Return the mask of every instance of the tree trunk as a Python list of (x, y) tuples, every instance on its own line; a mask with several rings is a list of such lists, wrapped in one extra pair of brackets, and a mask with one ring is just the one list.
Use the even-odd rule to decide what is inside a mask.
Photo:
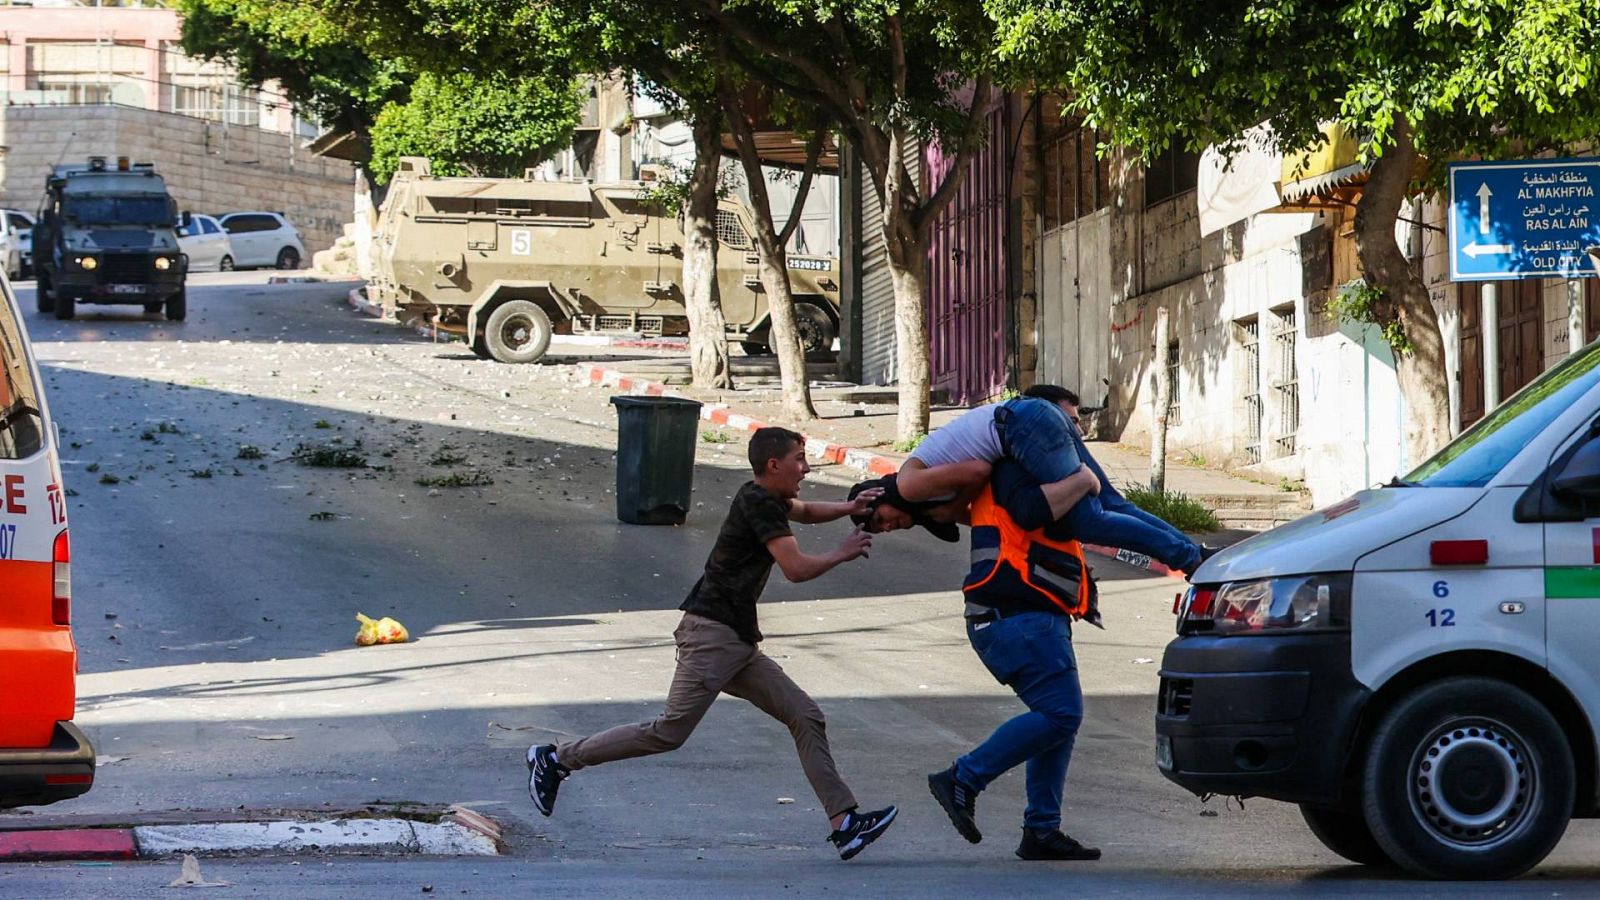
[(795, 303), (787, 274), (786, 251), (778, 237), (764, 174), (762, 170), (754, 135), (739, 95), (728, 83), (720, 84), (724, 107), (747, 182), (756, 226), (756, 238), (759, 252), (758, 271), (769, 311), (768, 344), (778, 362), (782, 395), (782, 412), (790, 421), (807, 422), (818, 418), (809, 391), (804, 352), (796, 320)]
[[(1405, 405), (1405, 435), (1410, 465), (1417, 465), (1437, 451), (1449, 438), (1448, 380), (1438, 316), (1423, 280), (1403, 254), (1395, 238), (1395, 227), (1417, 157), (1408, 121), (1401, 115), (1394, 124), (1395, 142), (1374, 163), (1356, 215), (1355, 234), (1359, 258), (1368, 284), (1382, 291), (1385, 300), (1376, 309), (1380, 323), (1399, 322), (1412, 347), (1409, 353), (1396, 352), (1397, 380)], [(1485, 365), (1496, 365), (1494, 360), (1485, 360)]]
[(714, 111), (694, 113), (692, 126), (697, 154), (689, 182), (688, 199), (684, 209), (683, 290), (689, 325), (692, 384), (696, 389), (729, 389), (733, 387), (729, 357), (726, 322), (721, 306), (717, 272), (717, 244), (714, 225), (718, 202), (717, 191), (721, 155), (720, 118)]
[(893, 234), (887, 221), (885, 227), (889, 250), (889, 264), (895, 300), (898, 391), (897, 441), (906, 444), (928, 433), (929, 424), (931, 367), (926, 311), (928, 285), (927, 248), (920, 242)]
[(1166, 468), (1166, 452), (1169, 410), (1172, 387), (1169, 369), (1166, 364), (1166, 355), (1169, 342), (1169, 315), (1166, 307), (1159, 307), (1155, 312), (1152, 365), (1155, 376), (1154, 411), (1151, 441), (1149, 486), (1152, 491), (1159, 493), (1164, 491)]

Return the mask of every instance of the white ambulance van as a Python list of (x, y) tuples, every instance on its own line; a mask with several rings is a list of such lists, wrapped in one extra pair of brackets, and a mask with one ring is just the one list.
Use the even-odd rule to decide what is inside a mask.
[(73, 724), (77, 659), (71, 628), (70, 558), (66, 504), (57, 451), (57, 440), (15, 296), (7, 279), (0, 278), (0, 807), (46, 804), (88, 792), (94, 780), (95, 752), (84, 734)]
[(1196, 793), (1264, 797), (1298, 804), (1312, 833), (1334, 852), (1360, 864), (1387, 865), (1431, 878), (1499, 878), (1517, 875), (1539, 863), (1556, 845), (1572, 817), (1600, 817), (1600, 346), (1591, 344), (1541, 375), (1409, 475), (1234, 546), (1203, 564), (1179, 604), (1178, 637), (1165, 649), (1156, 722), (1158, 766), (1169, 779)]

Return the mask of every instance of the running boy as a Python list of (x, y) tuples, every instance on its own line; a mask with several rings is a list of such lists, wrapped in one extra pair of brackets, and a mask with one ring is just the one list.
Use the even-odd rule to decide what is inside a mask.
[(756, 477), (738, 490), (701, 576), (680, 608), (685, 614), (675, 632), (677, 665), (663, 713), (651, 722), (615, 727), (595, 735), (555, 745), (533, 745), (527, 752), (530, 797), (541, 814), (551, 816), (559, 785), (572, 771), (617, 760), (667, 752), (681, 747), (721, 692), (744, 699), (787, 726), (794, 738), (801, 764), (833, 827), (830, 840), (847, 861), (882, 834), (898, 814), (895, 805), (871, 812), (858, 812), (855, 798), (836, 770), (825, 732), (825, 720), (817, 704), (757, 647), (763, 636), (758, 628), (756, 604), (775, 561), (791, 583), (808, 581), (845, 562), (868, 555), (872, 538), (857, 527), (834, 552), (818, 556), (801, 552), (788, 522), (820, 523), (867, 512), (881, 492), (860, 495), (852, 502), (804, 502), (797, 498), (800, 483), (810, 471), (801, 434), (769, 426), (754, 433), (747, 452)]
[[(974, 463), (992, 464), (1006, 457), (1015, 460), (1048, 491), (1064, 492), (1068, 480), (1084, 466), (1101, 476), (1098, 466), (1089, 456), (1062, 401), (1072, 396), (1073, 418), (1076, 414), (1076, 395), (1051, 384), (1031, 387), (1024, 397), (975, 408), (928, 435), (892, 480), (890, 500), (910, 505), (951, 499), (953, 509), (965, 509), (988, 481), (989, 468)], [(1077, 538), (1146, 554), (1177, 570), (1191, 574), (1203, 559), (1201, 547), (1159, 519), (1121, 507), (1111, 508), (1122, 498), (1113, 490), (1105, 494), (1109, 503), (1090, 493), (1059, 517)]]

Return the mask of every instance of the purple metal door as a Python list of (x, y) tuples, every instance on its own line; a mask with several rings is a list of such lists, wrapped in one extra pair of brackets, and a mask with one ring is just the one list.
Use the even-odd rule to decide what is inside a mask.
[[(1005, 136), (1001, 107), (990, 114), (988, 144), (976, 154), (955, 197), (933, 226), (929, 255), (928, 319), (929, 323), (932, 388), (945, 391), (954, 404), (969, 405), (994, 397), (1005, 389), (1007, 380), (1006, 304), (1008, 295)], [(930, 192), (936, 189), (955, 160), (930, 143), (924, 159)]]

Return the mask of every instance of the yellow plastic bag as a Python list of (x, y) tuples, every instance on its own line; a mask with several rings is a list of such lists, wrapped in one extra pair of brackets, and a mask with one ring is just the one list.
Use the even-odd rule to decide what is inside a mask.
[(357, 645), (366, 646), (376, 644), (401, 643), (409, 641), (409, 634), (406, 628), (396, 620), (390, 617), (374, 620), (358, 612), (355, 619), (361, 624), (354, 641)]

